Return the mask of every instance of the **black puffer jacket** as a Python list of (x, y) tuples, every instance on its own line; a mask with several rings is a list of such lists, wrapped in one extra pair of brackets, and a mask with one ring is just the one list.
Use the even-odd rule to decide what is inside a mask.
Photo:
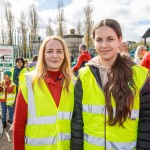
[[(139, 122), (138, 129), (138, 134), (137, 145), (136, 149), (139, 150), (150, 150), (150, 76), (149, 76), (146, 81), (140, 92), (140, 97), (141, 101), (140, 106)], [(82, 94), (83, 96), (82, 84), (80, 80), (81, 79), (78, 79), (75, 86), (75, 102), (74, 109), (71, 126), (72, 126), (71, 137), (71, 150), (83, 150), (83, 129), (84, 127), (82, 115)], [(100, 86), (102, 86), (101, 84), (101, 80), (99, 74), (99, 69), (93, 66), (90, 66), (90, 69)]]

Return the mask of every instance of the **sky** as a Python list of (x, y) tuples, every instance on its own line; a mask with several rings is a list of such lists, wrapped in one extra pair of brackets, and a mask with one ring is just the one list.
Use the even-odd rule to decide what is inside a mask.
[[(83, 25), (84, 19), (84, 13), (83, 11), (85, 6), (89, 3), (93, 7), (93, 11), (92, 18), (94, 23), (95, 23), (103, 19), (109, 18), (116, 19), (120, 24), (122, 29), (123, 35), (123, 41), (133, 41), (137, 42), (141, 40), (143, 35), (150, 26), (150, 0), (63, 0), (64, 6), (64, 12), (67, 22), (66, 27), (67, 25), (67, 33), (68, 35), (71, 28), (76, 28), (78, 21), (80, 20)], [(9, 0), (12, 4), (13, 14), (14, 12), (15, 18), (15, 25), (18, 26), (18, 21), (17, 21), (20, 16), (20, 12), (23, 11), (28, 15), (28, 11), (30, 3), (36, 3), (39, 17), (39, 34), (43, 37), (45, 36), (45, 32), (46, 32), (45, 28), (48, 22), (48, 18), (52, 18), (51, 19), (53, 23), (52, 26), (55, 30), (56, 28), (57, 22), (56, 18), (57, 14), (57, 0)], [(0, 22), (3, 22), (4, 18), (4, 12), (5, 4), (6, 0), (0, 0)], [(1, 27), (1, 23), (0, 24)]]

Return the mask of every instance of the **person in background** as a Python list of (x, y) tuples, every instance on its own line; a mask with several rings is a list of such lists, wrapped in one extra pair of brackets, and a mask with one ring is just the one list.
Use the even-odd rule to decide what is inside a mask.
[(97, 55), (94, 54), (95, 48), (89, 48), (88, 51), (90, 53), (91, 57), (91, 59), (95, 57)]
[(119, 47), (119, 52), (122, 53), (129, 55), (128, 50), (128, 44), (126, 42), (122, 42)]
[(143, 149), (148, 150), (150, 146), (150, 107), (150, 73), (148, 69), (141, 66), (137, 65), (127, 56), (123, 54), (119, 53), (119, 48), (122, 41), (122, 33), (121, 28), (119, 24), (116, 20), (110, 19), (104, 19), (96, 24), (93, 29), (93, 36), (95, 48), (98, 54), (98, 56), (89, 61), (85, 67), (79, 70), (78, 80), (75, 85), (75, 101), (74, 110), (71, 123), (71, 150), (124, 150)]
[(134, 56), (134, 62), (138, 65), (140, 65), (141, 61), (143, 58), (145, 54), (146, 52), (147, 54), (147, 49), (145, 45), (139, 45), (136, 49)]
[(70, 58), (66, 44), (63, 39), (57, 36), (52, 36), (45, 39), (41, 45), (39, 52), (39, 56), (37, 64), (35, 70), (25, 75), (24, 80), (20, 87), (20, 90), (17, 97), (16, 110), (15, 109), (14, 121), (13, 144), (14, 150), (40, 150), (38, 149), (47, 150), (70, 150), (70, 146), (71, 128), (70, 126), (73, 109), (74, 103), (74, 84), (72, 80), (74, 76), (73, 75), (71, 69), (70, 62)]
[(91, 55), (90, 54), (87, 50), (87, 48), (86, 44), (80, 44), (79, 49), (80, 55), (78, 57), (76, 65), (72, 68), (73, 71), (76, 76), (77, 76), (78, 72), (78, 71), (80, 68), (85, 66), (85, 62), (86, 63), (91, 59)]
[(16, 91), (16, 87), (14, 83), (10, 80), (11, 76), (11, 72), (8, 70), (7, 69), (4, 73), (4, 80), (0, 82), (1, 91), (0, 92), (0, 99), (2, 110), (2, 116), (3, 128), (6, 128), (7, 124), (7, 108), (9, 113), (9, 118), (10, 126), (12, 125), (13, 121), (14, 108), (13, 106), (15, 99)]
[(29, 70), (32, 71), (35, 69), (38, 58), (38, 55), (34, 55), (31, 62), (29, 62)]
[[(16, 85), (16, 96), (17, 96), (19, 85), (21, 80), (19, 78), (21, 75), (29, 71), (27, 69), (24, 65), (24, 59), (21, 57), (16, 58), (16, 59), (15, 63), (16, 61), (16, 65), (13, 69), (12, 67), (11, 73), (12, 73), (11, 79)], [(14, 104), (15, 106), (15, 103)]]
[(24, 59), (24, 66), (28, 69), (26, 70), (30, 71), (29, 68), (29, 61), (26, 59)]
[(70, 56), (71, 64), (74, 60), (74, 57), (72, 56)]
[(145, 67), (149, 69), (150, 71), (150, 52), (149, 52), (145, 53), (145, 54), (143, 58), (140, 63), (140, 65)]

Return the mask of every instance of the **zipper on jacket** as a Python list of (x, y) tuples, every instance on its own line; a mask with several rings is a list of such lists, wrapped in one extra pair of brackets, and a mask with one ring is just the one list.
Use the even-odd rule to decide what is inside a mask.
[[(104, 150), (106, 150), (107, 146), (106, 148), (106, 103), (105, 101), (104, 112)], [(99, 87), (103, 93), (105, 95), (104, 91), (101, 86), (100, 86), (98, 82), (97, 83)]]

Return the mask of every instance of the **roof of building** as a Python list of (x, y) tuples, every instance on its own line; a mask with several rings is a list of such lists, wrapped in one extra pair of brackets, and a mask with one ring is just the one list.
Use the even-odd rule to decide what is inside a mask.
[(150, 37), (150, 29), (149, 27), (142, 37), (143, 38), (145, 38)]

